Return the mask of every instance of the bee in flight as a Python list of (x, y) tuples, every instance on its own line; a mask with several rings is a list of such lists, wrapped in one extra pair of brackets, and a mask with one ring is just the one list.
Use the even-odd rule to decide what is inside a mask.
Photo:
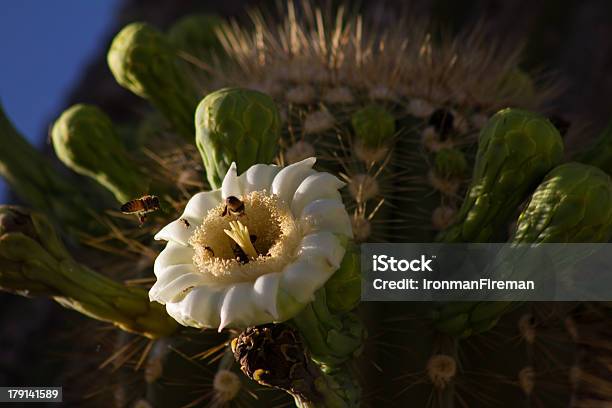
[(158, 197), (153, 195), (146, 195), (136, 199), (127, 202), (121, 206), (121, 212), (125, 214), (137, 214), (141, 226), (145, 222), (147, 214), (156, 211), (160, 209), (160, 202)]

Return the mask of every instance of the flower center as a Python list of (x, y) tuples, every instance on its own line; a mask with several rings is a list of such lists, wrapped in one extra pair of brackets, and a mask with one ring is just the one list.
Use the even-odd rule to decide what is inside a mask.
[(212, 280), (221, 284), (251, 281), (264, 274), (279, 271), (294, 258), (299, 240), (299, 231), (288, 205), (277, 196), (269, 194), (265, 191), (257, 191), (241, 197), (228, 197), (225, 201), (209, 211), (201, 224), (190, 237), (189, 243), (194, 249), (193, 261), (200, 272), (209, 276)]

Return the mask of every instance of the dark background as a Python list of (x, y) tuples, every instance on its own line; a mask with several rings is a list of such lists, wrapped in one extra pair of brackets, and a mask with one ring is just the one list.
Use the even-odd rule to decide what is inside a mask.
[[(579, 149), (612, 118), (612, 1), (606, 0), (514, 0), (472, 0), (464, 1), (442, 0), (416, 0), (409, 3), (411, 12), (424, 18), (431, 17), (436, 24), (448, 31), (457, 31), (478, 23), (485, 24), (493, 34), (506, 41), (515, 42), (526, 41), (523, 66), (527, 68), (545, 68), (556, 72), (566, 84), (566, 92), (556, 101), (555, 111), (574, 124), (587, 125), (587, 131), (574, 132), (572, 141)], [(123, 25), (136, 20), (147, 21), (163, 29), (181, 16), (193, 12), (214, 12), (227, 16), (241, 16), (249, 6), (275, 7), (275, 1), (240, 0), (206, 1), (185, 0), (179, 1), (125, 0), (115, 2), (115, 15), (106, 34), (99, 38), (99, 52), (74, 76), (68, 89), (63, 89), (64, 101), (48, 113), (48, 124), (66, 107), (77, 102), (93, 103), (99, 106), (118, 122), (128, 122), (147, 109), (147, 104), (117, 85), (106, 65), (105, 54), (112, 37)], [(32, 300), (0, 293), (0, 385), (49, 385), (55, 382), (65, 363), (51, 352), (67, 319), (77, 325), (84, 319), (46, 299)], [(394, 15), (395, 10), (406, 7), (404, 0), (360, 2), (364, 12), (385, 20)], [(49, 146), (44, 142), (47, 132), (46, 125), (33, 135), (28, 135), (31, 140), (38, 140), (48, 152)], [(7, 196), (4, 201), (15, 201), (15, 197)], [(10, 57), (3, 53), (2, 59)]]

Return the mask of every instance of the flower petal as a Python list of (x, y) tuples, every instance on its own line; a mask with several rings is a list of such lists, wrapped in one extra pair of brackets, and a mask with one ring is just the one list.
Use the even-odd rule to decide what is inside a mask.
[(279, 284), (281, 276), (282, 276), (280, 272), (278, 273), (272, 273), (263, 275), (257, 278), (254, 285), (254, 300), (257, 307), (266, 312), (276, 320), (279, 318), (277, 303), (277, 297)]
[(163, 277), (159, 277), (149, 292), (150, 300), (156, 301), (163, 304), (175, 302), (181, 299), (192, 289), (203, 285), (207, 283), (207, 281), (203, 274), (197, 272), (193, 265), (179, 265), (172, 268), (168, 268)]
[(307, 258), (314, 257), (323, 257), (330, 265), (336, 269), (339, 268), (345, 253), (345, 248), (337, 237), (332, 232), (324, 231), (305, 236), (299, 246), (298, 257), (303, 257)]
[(315, 232), (324, 230), (343, 235), (352, 238), (353, 235), (351, 222), (348, 214), (342, 202), (337, 199), (320, 199), (311, 202), (305, 206), (300, 216), (299, 222), (305, 235)]
[(194, 253), (193, 249), (190, 247), (181, 245), (171, 241), (166, 244), (166, 246), (160, 253), (155, 260), (154, 267), (154, 272), (156, 276), (160, 276), (164, 269), (175, 265), (188, 264), (192, 264), (192, 260)]
[(308, 158), (290, 165), (280, 170), (273, 180), (271, 192), (277, 195), (289, 205), (291, 205), (291, 201), (297, 188), (304, 179), (310, 175), (316, 173), (312, 168), (317, 159), (314, 158)]
[(200, 286), (190, 291), (182, 300), (166, 304), (166, 309), (169, 315), (173, 317), (177, 322), (183, 325), (199, 328), (217, 328), (220, 323), (220, 309), (227, 289), (222, 287)]
[(299, 302), (304, 304), (314, 299), (314, 292), (324, 285), (327, 280), (331, 277), (336, 269), (327, 262), (326, 258), (322, 257), (313, 257), (309, 258), (301, 257), (295, 262), (287, 266), (282, 273), (279, 287), (279, 291), (285, 292)]
[(243, 193), (241, 182), (237, 175), (237, 170), (235, 161), (233, 162), (227, 172), (222, 183), (221, 189), (222, 193), (222, 200), (230, 196), (240, 197)]
[(221, 190), (217, 189), (212, 191), (204, 192), (200, 192), (194, 195), (188, 202), (183, 213), (183, 217), (188, 219), (190, 222), (194, 221), (198, 226), (206, 216), (208, 211), (218, 205), (222, 201)]
[(191, 222), (189, 222), (189, 226), (179, 219), (174, 221), (173, 221), (162, 228), (154, 237), (155, 240), (162, 240), (171, 241), (180, 244), (180, 245), (187, 246), (190, 237), (196, 225), (191, 225)]
[(246, 172), (239, 176), (245, 194), (255, 191), (267, 190), (269, 193), (271, 190), (272, 181), (281, 168), (275, 165), (256, 164), (250, 167)]
[(338, 189), (346, 185), (336, 177), (328, 173), (321, 172), (319, 173), (313, 174), (304, 179), (296, 190), (291, 203), (291, 208), (294, 215), (299, 216), (306, 205), (315, 200), (320, 199), (340, 199), (340, 195)]
[(230, 286), (225, 296), (221, 307), (219, 331), (228, 326), (241, 328), (247, 326), (260, 324), (271, 321), (271, 316), (255, 304), (254, 288), (253, 283), (248, 282), (234, 284)]

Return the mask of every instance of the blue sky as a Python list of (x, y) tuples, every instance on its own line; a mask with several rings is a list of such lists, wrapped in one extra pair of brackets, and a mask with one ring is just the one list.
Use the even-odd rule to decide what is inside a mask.
[[(64, 106), (67, 93), (72, 85), (78, 80), (81, 71), (90, 59), (104, 46), (103, 41), (113, 26), (114, 11), (118, 8), (119, 0), (16, 0), (2, 2), (0, 14), (0, 100), (9, 116), (18, 129), (31, 141), (38, 146), (42, 145), (49, 124)], [(3, 192), (4, 184), (0, 178), (0, 201), (6, 201)]]

